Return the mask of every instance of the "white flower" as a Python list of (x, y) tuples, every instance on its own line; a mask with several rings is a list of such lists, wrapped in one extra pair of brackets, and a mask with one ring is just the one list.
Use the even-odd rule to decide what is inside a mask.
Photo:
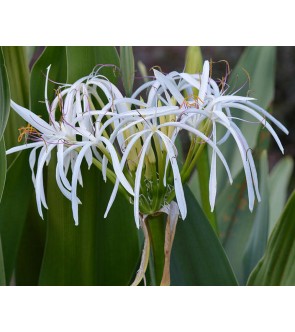
[[(22, 130), (20, 138), (26, 135), (28, 140), (34, 141), (33, 142), (9, 149), (6, 153), (8, 154), (27, 149), (32, 148), (29, 159), (30, 166), (32, 171), (32, 179), (35, 187), (37, 207), (40, 215), (43, 219), (42, 205), (48, 209), (44, 193), (43, 176), (43, 169), (44, 165), (49, 163), (52, 150), (56, 147), (57, 151), (56, 180), (57, 184), (63, 195), (69, 199), (72, 203), (73, 217), (76, 225), (78, 224), (78, 204), (81, 203), (77, 196), (77, 186), (78, 180), (82, 186), (82, 177), (80, 167), (84, 156), (90, 168), (93, 156), (91, 148), (98, 160), (102, 160), (102, 156), (98, 153), (97, 148), (108, 154), (110, 160), (116, 170), (116, 175), (120, 182), (130, 195), (133, 195), (133, 191), (121, 170), (118, 157), (113, 145), (109, 142), (108, 138), (103, 136), (103, 131), (95, 137), (96, 130), (100, 129), (101, 118), (106, 115), (113, 102), (113, 98), (110, 93), (109, 89), (115, 89), (114, 86), (108, 86), (109, 82), (97, 79), (90, 79), (85, 85), (83, 82), (85, 78), (79, 80), (71, 86), (65, 85), (65, 89), (59, 92), (50, 106), (47, 96), (47, 92), (48, 76), (50, 67), (48, 67), (45, 88), (45, 101), (49, 119), (49, 124), (29, 110), (11, 101), (11, 107), (24, 119), (30, 124)], [(98, 101), (100, 101), (97, 93), (90, 84), (98, 86), (104, 91), (109, 100), (109, 102), (104, 110), (97, 111), (95, 115), (100, 117), (98, 122), (94, 123), (89, 115), (90, 110), (91, 96), (95, 95)], [(36, 149), (41, 148), (38, 159), (36, 176), (34, 170), (36, 162)], [(72, 172), (72, 177), (71, 184), (67, 177), (69, 166), (71, 166)], [(57, 114), (57, 107), (59, 106), (61, 114)], [(112, 118), (114, 114), (111, 112), (107, 115)], [(56, 120), (57, 115), (61, 119)], [(88, 89), (92, 89), (90, 94)], [(116, 123), (116, 118), (112, 120)], [(87, 114), (84, 118), (83, 114)]]
[[(10, 154), (19, 151), (32, 148), (29, 159), (30, 167), (32, 171), (32, 179), (35, 186), (37, 207), (40, 215), (43, 219), (42, 205), (47, 208), (44, 192), (43, 179), (43, 168), (45, 163), (48, 164), (51, 157), (51, 152), (56, 146), (59, 151), (63, 151), (64, 147), (74, 144), (78, 146), (81, 145), (68, 133), (72, 134), (72, 128), (69, 129), (67, 125), (53, 121), (49, 124), (29, 110), (11, 101), (11, 107), (24, 119), (33, 127), (28, 127), (28, 139), (35, 142), (25, 144), (20, 146), (14, 147), (6, 151), (6, 154)], [(39, 147), (41, 150), (38, 159), (36, 176), (34, 170), (36, 159), (36, 151)], [(69, 165), (72, 156), (69, 155), (66, 160), (62, 159), (61, 164), (65, 164)], [(63, 190), (64, 195), (69, 198), (69, 194), (67, 191)], [(58, 151), (58, 159), (59, 161), (61, 156)]]
[[(213, 127), (212, 133), (214, 144), (225, 144), (230, 134), (234, 139), (239, 149), (246, 177), (249, 201), (249, 208), (252, 212), (254, 205), (255, 193), (258, 201), (261, 200), (259, 191), (257, 174), (253, 158), (251, 153), (251, 149), (241, 131), (235, 123), (234, 120), (246, 121), (241, 118), (231, 116), (231, 108), (243, 111), (251, 115), (270, 132), (278, 145), (282, 153), (284, 153), (283, 147), (275, 131), (265, 118), (267, 118), (277, 125), (281, 130), (288, 134), (288, 130), (278, 121), (266, 111), (252, 102), (255, 98), (243, 97), (234, 95), (224, 95), (219, 89), (215, 81), (209, 78), (209, 64), (207, 60), (204, 64), (202, 78), (206, 80), (198, 81), (199, 76), (184, 74), (179, 74), (195, 88), (199, 88), (202, 93), (201, 99), (204, 101), (201, 106), (208, 117), (211, 119)], [(213, 150), (210, 177), (210, 200), (211, 208), (213, 211), (216, 195), (216, 155)], [(221, 140), (217, 141), (216, 128), (217, 123), (227, 128), (227, 132)], [(189, 117), (194, 117), (191, 113)]]
[[(184, 117), (178, 114), (178, 118), (184, 118), (182, 122), (196, 129), (202, 130), (201, 126), (210, 118), (211, 126), (211, 134), (207, 135), (212, 138), (214, 146), (224, 144), (230, 135), (234, 138), (240, 153), (246, 177), (249, 201), (249, 208), (252, 212), (254, 204), (255, 195), (260, 202), (257, 174), (250, 148), (243, 134), (234, 121), (246, 121), (241, 118), (231, 116), (231, 108), (240, 110), (249, 114), (267, 129), (274, 138), (283, 154), (284, 151), (282, 145), (277, 135), (267, 119), (271, 121), (288, 135), (288, 131), (284, 126), (265, 110), (252, 102), (253, 98), (239, 96), (235, 95), (239, 90), (231, 95), (224, 95), (228, 89), (224, 90), (224, 86), (220, 89), (214, 80), (210, 78), (210, 70), (209, 62), (205, 60), (202, 74), (192, 74), (172, 72), (166, 75), (154, 70), (156, 80), (144, 84), (136, 90), (132, 97), (136, 97), (147, 89), (150, 89), (148, 93), (147, 102), (148, 106), (157, 106), (159, 102), (168, 106), (174, 105), (183, 110)], [(209, 183), (209, 199), (212, 211), (215, 204), (217, 188), (216, 165), (216, 149), (213, 149)], [(216, 129), (217, 125), (221, 125), (226, 128), (227, 132), (221, 139), (217, 139), (217, 133)], [(193, 96), (193, 88), (199, 91), (198, 96)], [(188, 97), (184, 98), (184, 92)]]
[[(154, 107), (127, 112), (125, 115), (125, 122), (119, 126), (115, 133), (127, 131), (131, 128), (138, 131), (126, 138), (126, 148), (123, 153), (121, 161), (122, 171), (126, 165), (127, 160), (132, 150), (138, 142), (142, 140), (143, 144), (139, 143), (140, 148), (135, 175), (134, 192), (134, 216), (137, 227), (139, 227), (139, 215), (140, 211), (139, 207), (141, 182), (145, 160), (145, 158), (152, 159), (154, 158), (160, 161), (162, 152), (167, 152), (167, 157), (163, 164), (164, 172), (162, 178), (160, 175), (158, 180), (163, 182), (166, 187), (166, 178), (167, 168), (169, 161), (172, 168), (173, 176), (173, 185), (175, 192), (176, 198), (182, 218), (186, 218), (187, 211), (180, 172), (177, 162), (177, 151), (174, 142), (179, 131), (182, 129), (186, 130), (207, 142), (219, 156), (227, 171), (230, 181), (232, 182), (231, 175), (227, 164), (223, 156), (217, 147), (208, 137), (198, 130), (184, 123), (183, 119), (179, 121), (173, 121), (161, 123), (161, 117), (174, 115), (181, 116), (183, 111), (176, 107), (162, 107)], [(113, 203), (118, 189), (119, 180), (116, 183), (105, 214), (106, 216)], [(171, 136), (167, 135), (167, 131), (170, 127), (173, 129)], [(151, 145), (153, 140), (156, 147), (154, 152)], [(139, 125), (143, 128), (138, 130)], [(158, 165), (158, 172), (160, 172)]]

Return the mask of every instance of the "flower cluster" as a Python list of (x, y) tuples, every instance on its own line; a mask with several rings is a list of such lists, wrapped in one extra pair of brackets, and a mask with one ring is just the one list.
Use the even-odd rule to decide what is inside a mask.
[[(231, 172), (219, 146), (226, 143), (230, 135), (234, 138), (240, 153), (246, 177), (249, 200), (249, 209), (253, 209), (255, 197), (260, 200), (256, 168), (247, 142), (236, 122), (239, 118), (232, 116), (232, 109), (237, 109), (250, 115), (265, 127), (274, 138), (282, 152), (284, 151), (281, 142), (268, 120), (288, 134), (287, 129), (271, 115), (253, 102), (253, 98), (238, 96), (234, 93), (229, 95), (224, 85), (220, 88), (210, 76), (209, 62), (205, 61), (202, 74), (192, 74), (173, 72), (166, 75), (154, 69), (154, 79), (140, 86), (130, 98), (124, 97), (115, 85), (97, 71), (71, 85), (65, 84), (60, 86), (54, 100), (49, 104), (47, 94), (50, 66), (47, 70), (45, 89), (45, 100), (49, 121), (45, 121), (32, 112), (11, 101), (11, 107), (24, 119), (28, 122), (28, 126), (21, 129), (20, 138), (24, 136), (32, 142), (8, 150), (7, 154), (31, 148), (29, 162), (32, 172), (32, 178), (35, 188), (38, 211), (42, 218), (42, 206), (47, 208), (43, 182), (43, 166), (49, 163), (54, 148), (57, 154), (56, 181), (61, 193), (71, 201), (74, 221), (78, 225), (78, 205), (81, 203), (77, 196), (77, 184), (82, 184), (81, 163), (85, 159), (89, 167), (93, 164), (100, 169), (105, 180), (110, 179), (114, 184), (114, 188), (107, 207), (105, 217), (112, 206), (119, 188), (127, 192), (134, 205), (134, 216), (136, 224), (139, 228), (141, 215), (153, 214), (171, 202), (175, 197), (183, 220), (187, 213), (183, 184), (189, 177), (206, 143), (212, 150), (209, 185), (210, 205), (214, 210), (217, 188), (216, 161), (218, 156), (224, 166), (230, 182), (232, 182)], [(183, 165), (179, 166), (176, 140), (181, 130), (189, 132), (191, 140), (190, 148)], [(217, 137), (217, 126), (225, 127), (226, 132), (223, 137)], [(37, 149), (41, 150), (37, 161)]]

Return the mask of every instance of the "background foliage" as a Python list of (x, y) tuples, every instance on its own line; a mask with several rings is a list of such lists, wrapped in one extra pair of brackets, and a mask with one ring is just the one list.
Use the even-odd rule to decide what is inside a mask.
[[(10, 98), (45, 118), (44, 89), (46, 68), (51, 64), (50, 79), (54, 82), (65, 82), (72, 83), (77, 79), (90, 73), (94, 67), (100, 64), (113, 64), (121, 68), (119, 77), (111, 68), (104, 68), (104, 73), (112, 82), (118, 82), (128, 96), (139, 80), (144, 65), (137, 66), (138, 59), (147, 64), (145, 72), (149, 72), (148, 53), (129, 47), (48, 47), (44, 48), (1, 47), (0, 57), (0, 285), (129, 285), (135, 277), (139, 264), (143, 241), (142, 232), (135, 227), (131, 205), (120, 194), (107, 219), (102, 219), (112, 188), (111, 183), (103, 181), (99, 172), (93, 168), (84, 178), (84, 190), (78, 193), (83, 203), (81, 207), (80, 224), (77, 228), (72, 221), (70, 204), (59, 192), (54, 181), (54, 163), (50, 162), (47, 172), (47, 194), (49, 209), (43, 222), (37, 214), (27, 152), (5, 157), (5, 150), (17, 144), (18, 128), (26, 124), (16, 115), (8, 110)], [(259, 171), (260, 188), (263, 199), (250, 214), (248, 209), (244, 175), (236, 154), (229, 145), (223, 152), (230, 160), (235, 178), (232, 186), (222, 182), (223, 174), (219, 174), (219, 188), (218, 199), (215, 213), (210, 212), (207, 198), (208, 175), (210, 153), (206, 150), (186, 189), (188, 216), (186, 220), (178, 222), (171, 260), (171, 285), (295, 285), (294, 245), (295, 233), (294, 218), (295, 210), (294, 193), (285, 205), (293, 187), (289, 184), (293, 169), (293, 159), (287, 156), (274, 163), (274, 151), (269, 149), (269, 140), (263, 129), (254, 126), (246, 133), (254, 152), (256, 165)], [(277, 48), (272, 47), (247, 47), (243, 52), (232, 74), (232, 84), (239, 84), (246, 78), (242, 68), (246, 69), (251, 78), (250, 93), (258, 99), (258, 104), (270, 110), (277, 116), (275, 93)], [(173, 53), (168, 53), (163, 64), (155, 59), (153, 65), (159, 65), (164, 72), (172, 69), (181, 70), (185, 64), (187, 72), (200, 70), (203, 57), (211, 57), (207, 48), (190, 47), (182, 50), (181, 67), (168, 68), (168, 63), (172, 66)], [(162, 253), (155, 248), (147, 274), (148, 285), (157, 284), (163, 266), (160, 262)], [(185, 155), (187, 137), (183, 137), (182, 149)], [(160, 225), (166, 221), (160, 216), (155, 222)], [(55, 84), (51, 83), (49, 90), (54, 93)], [(248, 86), (242, 93), (246, 94), (250, 91)], [(156, 232), (161, 236), (161, 225)], [(238, 56), (241, 50), (235, 49)]]

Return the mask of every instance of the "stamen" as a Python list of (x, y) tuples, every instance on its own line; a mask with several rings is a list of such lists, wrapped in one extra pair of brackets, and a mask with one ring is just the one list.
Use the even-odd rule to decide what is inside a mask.
[(26, 127), (22, 127), (18, 129), (19, 133), (18, 139), (18, 143), (19, 141), (20, 143), (25, 135), (25, 141), (29, 140), (28, 139), (32, 140), (37, 136), (39, 138), (41, 137), (41, 133), (39, 132), (33, 127), (28, 123)]

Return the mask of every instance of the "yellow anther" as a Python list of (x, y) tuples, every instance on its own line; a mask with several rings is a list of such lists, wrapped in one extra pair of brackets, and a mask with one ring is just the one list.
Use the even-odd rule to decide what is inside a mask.
[(33, 127), (29, 124), (28, 123), (26, 127), (22, 127), (18, 129), (19, 133), (18, 140), (18, 142), (21, 142), (24, 136), (27, 140), (28, 136), (33, 134), (34, 135), (41, 136), (41, 134)]

